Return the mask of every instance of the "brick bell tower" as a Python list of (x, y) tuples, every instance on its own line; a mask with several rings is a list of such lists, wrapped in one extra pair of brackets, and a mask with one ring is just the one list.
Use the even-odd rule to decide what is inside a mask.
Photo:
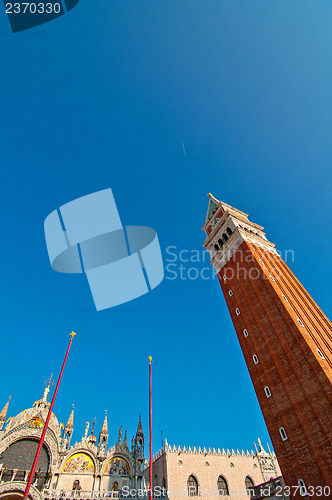
[(275, 250), (275, 245), (267, 240), (262, 227), (248, 220), (248, 215), (218, 200), (209, 193), (209, 205), (206, 223), (203, 228), (207, 235), (204, 245), (211, 255), (211, 263), (215, 268), (245, 359), (268, 430), (286, 483), (290, 488), (290, 498), (301, 498), (307, 494), (312, 498), (332, 498), (332, 393), (331, 389), (332, 373), (332, 327), (331, 323)]

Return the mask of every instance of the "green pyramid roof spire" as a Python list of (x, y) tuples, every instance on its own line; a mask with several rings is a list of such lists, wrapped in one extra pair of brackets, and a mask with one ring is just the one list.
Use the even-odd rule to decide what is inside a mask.
[(211, 193), (208, 194), (209, 198), (209, 203), (207, 216), (207, 220), (209, 220), (212, 214), (218, 206), (219, 202)]

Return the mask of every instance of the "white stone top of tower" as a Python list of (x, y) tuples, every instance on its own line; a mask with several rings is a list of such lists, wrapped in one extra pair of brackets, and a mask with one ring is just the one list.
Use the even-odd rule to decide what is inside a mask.
[(243, 242), (263, 248), (272, 253), (276, 254), (275, 245), (268, 240), (263, 231), (263, 227), (250, 221), (247, 214), (225, 203), (218, 200), (209, 193), (209, 205), (207, 219), (202, 229), (206, 232), (207, 237), (203, 245), (208, 251), (211, 257), (211, 264), (218, 273)]

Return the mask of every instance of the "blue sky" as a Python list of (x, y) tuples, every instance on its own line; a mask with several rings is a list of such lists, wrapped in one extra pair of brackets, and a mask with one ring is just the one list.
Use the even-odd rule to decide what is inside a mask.
[(56, 207), (86, 194), (111, 186), (124, 225), (149, 225), (157, 230), (165, 260), (168, 246), (175, 246), (177, 250), (199, 250), (201, 262), (184, 262), (185, 269), (209, 267), (207, 258), (203, 263), (203, 227), (210, 193), (249, 214), (251, 220), (265, 226), (268, 238), (281, 250), (293, 249), (295, 258), (290, 267), (330, 318), (332, 311), (330, 295), (331, 269), (332, 120), (331, 109), (332, 52), (331, 35), (332, 6), (329, 1), (285, 0), (172, 0), (155, 2), (146, 0), (80, 0), (79, 5), (66, 15), (34, 30), (12, 34), (2, 4), (0, 12), (1, 60), (1, 162), (2, 256), (1, 373), (0, 406), (13, 394), (8, 415), (14, 415), (42, 396), (44, 379), (59, 372), (71, 329), (77, 332), (54, 411), (61, 421), (67, 421), (73, 402), (76, 408), (74, 440), (80, 440), (86, 421), (97, 417), (97, 432), (108, 409), (111, 444), (115, 441), (121, 424), (132, 437), (141, 411), (144, 430), (148, 432), (148, 355), (153, 355), (154, 427), (154, 452), (160, 447), (162, 430), (172, 444), (251, 449), (258, 435), (264, 444), (269, 438), (217, 280), (167, 279), (151, 293), (127, 304), (96, 313), (85, 277), (57, 274), (50, 268), (43, 233), (43, 220)]

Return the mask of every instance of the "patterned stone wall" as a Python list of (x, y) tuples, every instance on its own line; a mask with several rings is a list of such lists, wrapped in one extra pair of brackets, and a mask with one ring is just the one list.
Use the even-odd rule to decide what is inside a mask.
[[(229, 450), (215, 450), (178, 448), (167, 445), (165, 449), (161, 450), (154, 458), (153, 467), (154, 486), (165, 487), (170, 500), (188, 500), (188, 490), (187, 483), (189, 476), (194, 476), (200, 489), (200, 496), (212, 500), (220, 500), (220, 494), (218, 490), (218, 479), (221, 475), (225, 480), (232, 500), (248, 499), (245, 489), (245, 480), (248, 475), (255, 485), (263, 483), (267, 471), (261, 468), (260, 453)], [(265, 456), (264, 462), (270, 469), (270, 477), (280, 476), (280, 469), (274, 455), (266, 453), (262, 447), (261, 454)], [(149, 467), (145, 472), (146, 483), (149, 483)]]

